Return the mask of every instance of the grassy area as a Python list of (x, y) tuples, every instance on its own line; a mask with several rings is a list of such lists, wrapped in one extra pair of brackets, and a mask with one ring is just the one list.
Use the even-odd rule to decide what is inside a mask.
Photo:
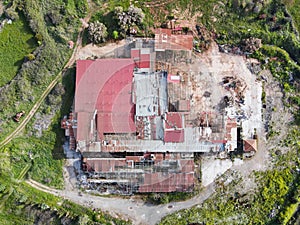
[(11, 24), (6, 23), (4, 27), (0, 32), (0, 56), (1, 54), (0, 63), (0, 86), (2, 86), (10, 81), (16, 74), (22, 64), (23, 64), (25, 56), (33, 51), (37, 46), (37, 42), (34, 37), (34, 35), (27, 23), (24, 15), (20, 12), (19, 18)]
[[(46, 131), (42, 138), (30, 137), (20, 137), (15, 139), (9, 144), (5, 147), (5, 151), (2, 149), (1, 153), (5, 152), (9, 154), (9, 158), (1, 160), (9, 160), (10, 166), (10, 170), (12, 171), (13, 177), (17, 179), (29, 176), (33, 179), (53, 187), (59, 188), (63, 188), (62, 168), (63, 164), (63, 160), (57, 160), (53, 158), (53, 154), (52, 150), (54, 147), (56, 139), (55, 133), (50, 131)], [(24, 173), (24, 168), (28, 168), (28, 172)], [(22, 177), (18, 176), (22, 175)]]
[[(16, 112), (23, 110), (28, 113), (32, 107), (37, 101), (43, 92), (51, 82), (59, 73), (73, 52), (68, 48), (67, 43), (70, 40), (75, 41), (80, 23), (79, 19), (80, 15), (75, 14), (81, 10), (67, 10), (64, 1), (60, 0), (52, 1), (41, 1), (31, 0), (26, 2), (20, 1), (15, 1), (15, 4), (19, 4), (19, 9), (22, 9), (33, 31), (38, 34), (41, 45), (34, 51), (35, 59), (31, 61), (24, 63), (16, 76), (7, 86), (0, 91), (0, 102), (7, 107), (0, 107), (0, 140), (2, 140), (11, 132), (17, 128), (18, 124), (13, 122), (12, 118)], [(75, 4), (75, 8), (78, 6), (82, 4)], [(62, 9), (65, 13), (61, 13)]]
[(300, 183), (299, 174), (297, 168), (300, 162), (299, 157), (299, 153), (300, 142), (299, 144), (300, 133), (295, 126), (290, 132), (286, 139), (281, 143), (281, 147), (287, 144), (291, 148), (288, 154), (273, 156), (275, 162), (274, 169), (263, 172), (258, 172), (254, 173), (255, 179), (257, 184), (257, 188), (246, 193), (240, 193), (236, 190), (244, 190), (238, 180), (233, 180), (230, 184), (225, 186), (220, 183), (217, 187), (217, 192), (202, 204), (189, 209), (182, 210), (173, 214), (169, 215), (162, 220), (160, 224), (168, 225), (174, 224), (183, 225), (195, 223), (203, 224), (265, 224), (269, 225), (278, 224), (286, 224), (296, 211), (299, 204), (299, 189)]
[[(64, 160), (64, 155), (62, 147), (64, 138), (64, 130), (60, 128), (60, 119), (65, 115), (67, 115), (73, 102), (75, 83), (74, 68), (67, 70), (64, 76), (42, 104), (37, 113), (42, 117), (44, 116), (48, 116), (52, 117), (51, 126), (43, 132), (41, 137), (38, 137), (37, 129), (33, 128), (37, 118), (35, 116), (26, 127), (25, 131), (22, 136), (13, 139), (11, 143), (6, 146), (6, 151), (10, 153), (10, 158), (13, 163), (11, 167), (14, 175), (17, 176), (24, 167), (29, 163), (31, 164), (30, 170), (28, 172), (28, 176), (33, 179), (46, 185), (57, 188), (63, 188), (62, 168)], [(51, 108), (49, 104), (51, 98)], [(57, 92), (62, 93), (59, 96)]]
[(141, 195), (143, 198), (144, 196), (144, 201), (148, 202), (152, 204), (158, 204), (156, 205), (162, 204), (166, 204), (172, 202), (180, 201), (184, 201), (193, 197), (197, 195), (200, 192), (195, 190), (196, 191), (190, 192), (181, 192), (163, 193), (153, 193), (145, 194), (145, 196)]
[[(114, 218), (100, 211), (94, 211), (89, 208), (83, 207), (69, 201), (35, 189), (25, 183), (20, 183), (14, 190), (9, 198), (5, 202), (5, 208), (0, 213), (0, 218), (1, 224), (34, 224), (37, 220), (44, 224), (62, 224), (62, 218), (72, 224), (81, 224), (84, 220), (88, 224), (100, 223), (101, 224), (113, 224), (120, 225), (131, 224), (128, 222)], [(0, 194), (3, 192), (1, 189)], [(29, 205), (31, 207), (27, 209)]]
[(294, 1), (287, 0), (282, 1), (285, 2), (289, 11), (291, 14), (293, 18), (293, 21), (298, 31), (299, 33), (300, 31), (300, 13), (299, 15), (300, 7), (300, 0), (292, 0)]

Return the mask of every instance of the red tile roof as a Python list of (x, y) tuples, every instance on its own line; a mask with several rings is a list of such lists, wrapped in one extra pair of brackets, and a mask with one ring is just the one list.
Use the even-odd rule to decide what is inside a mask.
[(151, 59), (150, 54), (142, 54), (140, 49), (132, 49), (131, 52), (131, 58), (133, 58), (136, 63), (136, 66), (139, 68), (150, 68), (150, 61)]
[(164, 141), (167, 142), (184, 142), (184, 132), (182, 120), (182, 114), (177, 112), (170, 112), (166, 114), (165, 122)]
[(244, 152), (248, 152), (255, 151), (256, 153), (257, 149), (257, 140), (255, 139), (247, 139), (249, 140), (244, 140)]

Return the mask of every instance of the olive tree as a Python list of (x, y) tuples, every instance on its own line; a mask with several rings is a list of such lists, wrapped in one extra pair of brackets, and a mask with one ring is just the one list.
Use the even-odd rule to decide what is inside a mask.
[(88, 34), (90, 41), (91, 41), (96, 44), (103, 42), (105, 42), (105, 38), (106, 38), (108, 34), (106, 26), (102, 23), (98, 22), (100, 21), (97, 21), (90, 23), (88, 29)]
[(118, 25), (120, 26), (121, 33), (125, 33), (129, 30), (131, 26), (135, 25), (139, 25), (143, 22), (145, 15), (141, 9), (137, 7), (135, 7), (131, 5), (128, 9), (127, 11), (124, 11), (123, 7), (116, 7), (115, 10), (116, 17), (118, 21)]

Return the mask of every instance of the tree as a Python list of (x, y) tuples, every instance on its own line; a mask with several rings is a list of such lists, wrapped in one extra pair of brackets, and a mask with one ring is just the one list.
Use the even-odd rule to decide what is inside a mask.
[(127, 13), (129, 17), (129, 23), (132, 25), (138, 25), (142, 23), (145, 16), (142, 10), (143, 9), (137, 8), (139, 7), (130, 6)]
[(91, 41), (96, 44), (103, 42), (105, 42), (105, 37), (106, 39), (108, 32), (107, 34), (107, 29), (105, 25), (104, 24), (99, 22), (100, 21), (96, 21), (94, 22), (89, 24), (88, 30), (88, 34), (90, 41)]
[(60, 83), (59, 83), (56, 85), (55, 86), (51, 93), (55, 95), (56, 96), (60, 96), (64, 95), (65, 91), (64, 86)]
[(115, 10), (116, 17), (118, 21), (118, 25), (120, 26), (121, 33), (124, 35), (130, 28), (131, 26), (136, 25), (138, 26), (139, 25), (143, 22), (145, 15), (141, 9), (137, 7), (135, 7), (131, 5), (128, 9), (127, 11), (124, 11), (122, 7), (116, 7)]

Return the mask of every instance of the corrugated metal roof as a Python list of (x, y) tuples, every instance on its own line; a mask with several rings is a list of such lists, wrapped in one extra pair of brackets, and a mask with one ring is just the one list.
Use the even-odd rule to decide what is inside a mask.
[(187, 35), (179, 34), (171, 34), (172, 30), (159, 28), (155, 30), (155, 49), (158, 50), (163, 50), (167, 49), (176, 50), (192, 50), (193, 46), (193, 36), (188, 34)]
[(182, 168), (181, 169), (182, 172), (187, 172), (185, 173), (193, 172), (194, 170), (194, 161), (193, 159), (183, 160), (184, 159), (180, 160), (180, 164)]
[[(194, 182), (194, 163), (193, 159), (182, 159), (180, 154), (166, 154), (166, 158), (173, 158), (168, 160), (163, 160), (163, 153), (153, 153), (155, 154), (146, 153), (142, 156), (126, 156), (126, 158), (98, 158), (98, 154), (88, 154), (83, 155), (91, 157), (87, 158), (83, 157), (84, 167), (87, 171), (101, 172), (105, 178), (106, 174), (109, 178), (121, 183), (127, 180), (138, 182), (139, 186), (138, 192), (164, 192), (185, 191), (189, 191), (193, 188)], [(134, 168), (134, 164), (129, 161), (140, 162), (142, 158), (147, 159), (152, 159), (156, 161), (152, 169), (149, 168), (146, 170)], [(140, 181), (136, 180), (138, 172)], [(96, 158), (89, 158), (95, 156)], [(120, 173), (122, 174), (120, 178)]]
[(226, 132), (225, 136), (226, 140), (230, 141), (234, 139), (235, 141), (237, 137), (237, 123), (235, 118), (232, 119), (228, 118), (226, 124)]
[(88, 171), (103, 172), (113, 172), (115, 171), (117, 166), (126, 166), (126, 160), (124, 159), (115, 159), (117, 158), (109, 159), (101, 158), (97, 159), (93, 158), (88, 158), (84, 160), (86, 164), (86, 167)]
[(164, 175), (163, 173), (153, 173), (151, 174), (145, 174), (145, 177), (144, 184), (140, 186), (138, 191), (141, 192), (167, 192), (184, 191), (188, 191), (193, 187), (194, 183), (194, 174), (192, 173), (179, 173), (177, 174), (173, 173)]
[(134, 85), (136, 101), (136, 116), (149, 116), (160, 115), (167, 110), (167, 74), (163, 70), (159, 72), (151, 73), (134, 73), (134, 80), (135, 84)]
[(78, 129), (77, 130), (77, 140), (90, 140), (91, 124), (95, 110), (97, 110), (98, 118), (98, 131), (100, 138), (104, 132), (110, 133), (117, 132), (125, 133), (130, 132), (135, 132), (135, 126), (133, 126), (133, 105), (131, 101), (132, 77), (135, 64), (133, 59), (101, 59), (97, 60), (78, 60), (77, 63), (76, 86), (75, 99), (75, 111), (77, 114)]
[(91, 138), (90, 129), (90, 120), (92, 119), (93, 113), (89, 112), (78, 112), (77, 115), (77, 133), (76, 140), (78, 141), (83, 140), (87, 140), (88, 142)]
[(175, 142), (173, 143), (180, 142), (184, 142), (184, 131), (183, 129), (181, 130), (169, 130), (165, 131), (164, 136), (164, 141), (167, 142)]
[(183, 128), (182, 117), (181, 113), (175, 112), (168, 112), (166, 115), (165, 124), (165, 128), (168, 129), (176, 129)]

